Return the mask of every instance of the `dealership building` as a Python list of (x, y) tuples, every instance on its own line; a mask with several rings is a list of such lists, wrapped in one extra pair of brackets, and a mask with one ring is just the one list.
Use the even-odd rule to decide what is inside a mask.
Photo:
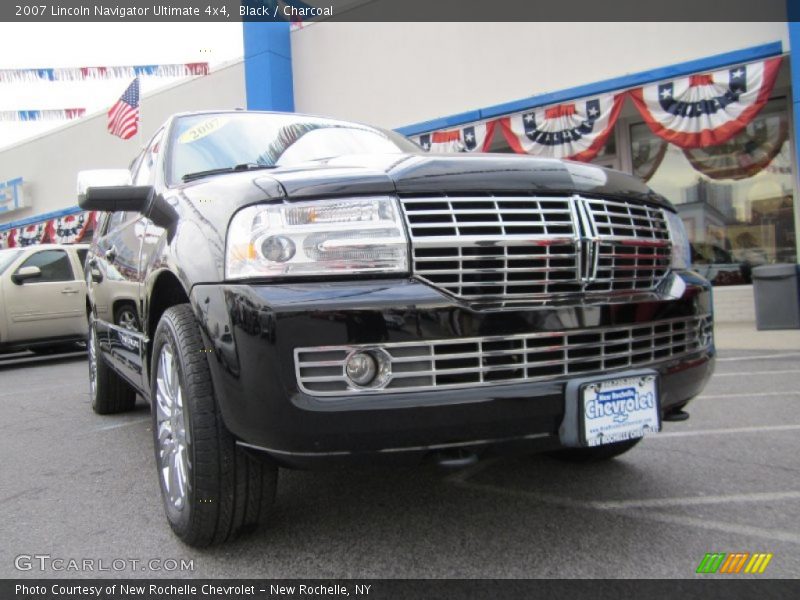
[[(244, 57), (141, 97), (141, 135), (127, 141), (108, 135), (106, 112), (84, 116), (47, 133), (0, 150), (0, 245), (21, 245), (54, 239), (56, 230), (66, 242), (90, 234), (93, 218), (76, 207), (76, 172), (86, 169), (126, 167), (139, 149), (170, 114), (183, 111), (240, 108), (297, 111), (365, 122), (403, 132), (430, 151), (510, 152), (575, 159), (636, 174), (676, 204), (693, 243), (695, 268), (719, 286), (748, 285), (752, 266), (771, 263), (797, 263), (799, 254), (800, 206), (797, 159), (800, 142), (800, 60), (791, 51), (800, 47), (800, 23), (335, 23), (320, 21), (303, 24), (244, 23)], [(587, 41), (580, 48), (572, 40)]]

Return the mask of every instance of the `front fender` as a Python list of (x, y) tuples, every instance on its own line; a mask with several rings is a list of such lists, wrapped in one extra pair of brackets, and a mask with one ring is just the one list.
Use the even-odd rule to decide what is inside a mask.
[(8, 337), (8, 328), (7, 324), (8, 316), (5, 306), (6, 305), (4, 297), (4, 287), (5, 283), (4, 278), (0, 278), (0, 343), (7, 341)]

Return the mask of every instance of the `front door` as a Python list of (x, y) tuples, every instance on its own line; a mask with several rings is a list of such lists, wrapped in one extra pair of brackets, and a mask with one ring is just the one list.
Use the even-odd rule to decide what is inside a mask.
[[(66, 251), (61, 249), (46, 249), (34, 253), (21, 263), (18, 268), (7, 274), (2, 287), (8, 330), (8, 341), (13, 342), (83, 335), (86, 330), (85, 301), (86, 285), (79, 273), (75, 273), (72, 262)], [(16, 284), (9, 277), (22, 268), (35, 266), (41, 270), (41, 277)]]
[(112, 214), (108, 221), (108, 225), (97, 241), (92, 267), (101, 274), (101, 281), (93, 287), (93, 300), (97, 309), (96, 326), (100, 350), (119, 372), (137, 386), (142, 386), (142, 355), (144, 351), (143, 337), (141, 333), (139, 291), (139, 259), (141, 242), (136, 233), (138, 222), (144, 218), (137, 213), (119, 213)]

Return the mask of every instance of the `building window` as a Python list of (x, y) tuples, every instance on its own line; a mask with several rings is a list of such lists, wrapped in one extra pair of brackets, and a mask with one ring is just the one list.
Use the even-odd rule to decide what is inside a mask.
[(675, 204), (686, 226), (693, 248), (694, 268), (717, 285), (750, 283), (752, 267), (762, 264), (797, 261), (797, 246), (795, 224), (791, 128), (786, 98), (773, 98), (740, 134), (720, 145), (689, 150), (683, 150), (655, 136), (644, 122), (629, 124), (630, 148), (633, 172)]

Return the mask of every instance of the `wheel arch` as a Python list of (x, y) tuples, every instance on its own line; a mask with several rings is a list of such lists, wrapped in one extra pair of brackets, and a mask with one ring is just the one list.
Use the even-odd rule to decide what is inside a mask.
[(129, 306), (133, 308), (136, 313), (136, 301), (132, 299), (128, 298), (119, 298), (114, 300), (112, 304), (111, 311), (112, 318), (116, 321), (116, 314), (118, 309), (123, 306)]
[(178, 277), (170, 271), (166, 270), (158, 274), (154, 282), (148, 299), (146, 316), (144, 320), (145, 333), (148, 338), (146, 359), (148, 366), (152, 360), (153, 338), (160, 319), (164, 312), (172, 306), (184, 303), (189, 303), (189, 295)]

